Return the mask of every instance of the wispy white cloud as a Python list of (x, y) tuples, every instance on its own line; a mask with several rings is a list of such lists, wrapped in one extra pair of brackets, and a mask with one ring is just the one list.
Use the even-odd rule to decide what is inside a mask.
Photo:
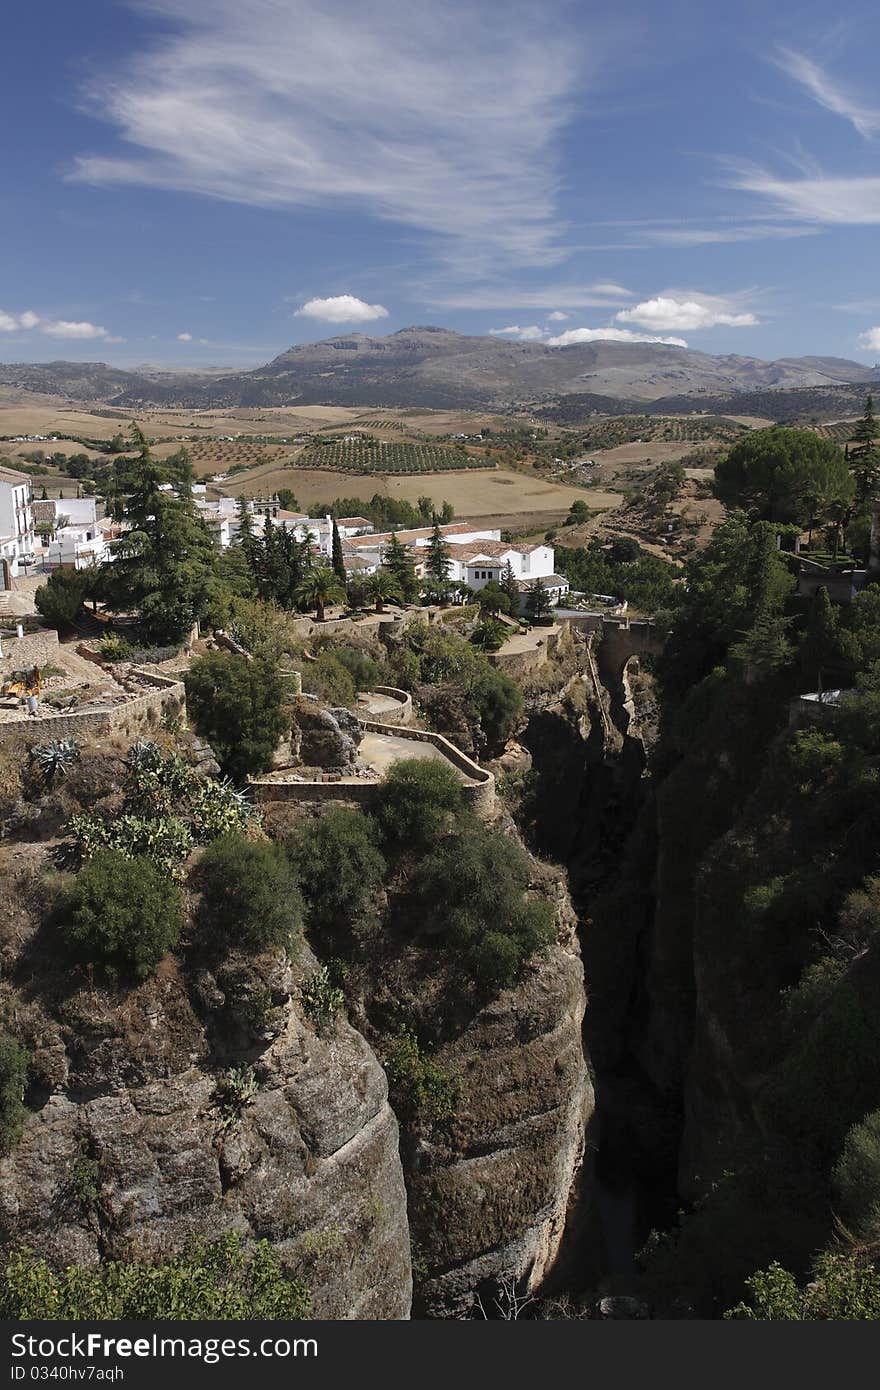
[(546, 335), (546, 330), (537, 325), (523, 326), (514, 325), (503, 328), (488, 330), (492, 336), (510, 336), (524, 342), (542, 340)]
[(636, 343), (653, 343), (683, 347), (688, 347), (687, 341), (679, 337), (666, 337), (640, 333), (629, 330), (614, 328), (596, 328), (583, 327), (567, 330), (555, 337), (548, 339), (548, 346), (562, 347), (580, 343), (586, 343), (596, 341), (606, 341)]
[(725, 300), (716, 296), (694, 295), (680, 298), (669, 295), (661, 295), (618, 312), (615, 317), (618, 322), (639, 324), (643, 327), (658, 330), (693, 330), (706, 329), (718, 326), (733, 327), (755, 327), (759, 321), (752, 312), (738, 312)]
[(880, 222), (880, 177), (874, 175), (858, 176), (829, 176), (818, 170), (797, 178), (781, 177), (762, 167), (746, 164), (737, 167), (728, 177), (733, 187), (762, 197), (771, 205), (777, 215), (781, 213), (799, 221), (829, 225), (874, 225)]
[(850, 122), (859, 134), (866, 139), (871, 139), (880, 134), (880, 106), (873, 106), (849, 90), (812, 59), (802, 53), (786, 47), (778, 47), (773, 61), (790, 77), (801, 85), (820, 106)]
[(566, 321), (570, 316), (569, 314), (559, 311), (553, 311), (547, 315), (547, 322), (557, 322)]
[(862, 347), (874, 351), (880, 351), (880, 326), (875, 326), (867, 330), (859, 335), (859, 342)]
[(589, 284), (574, 284), (556, 283), (541, 287), (486, 284), (463, 290), (458, 289), (424, 294), (425, 301), (433, 307), (476, 310), (527, 309), (550, 310), (554, 305), (565, 304), (569, 309), (586, 308), (613, 308), (633, 298), (632, 291), (612, 282), (598, 282)]
[(641, 233), (643, 246), (687, 247), (716, 244), (729, 244), (776, 239), (788, 239), (817, 235), (819, 228), (790, 225), (780, 225), (759, 221), (748, 224), (712, 227), (657, 227), (644, 229)]
[(381, 304), (369, 304), (354, 296), (346, 294), (334, 296), (310, 299), (295, 311), (294, 317), (302, 317), (332, 323), (367, 322), (388, 317), (388, 310)]
[(573, 9), (563, 0), (510, 6), (494, 0), (473, 6), (457, 0), (402, 6), (394, 0), (333, 0), (217, 0), (193, 7), (189, 0), (143, 0), (144, 8), (161, 18), (165, 30), (149, 50), (132, 56), (109, 81), (104, 76), (89, 93), (92, 108), (114, 125), (131, 152), (82, 153), (69, 176), (97, 185), (136, 184), (188, 192), (265, 207), (361, 207), (376, 216), (435, 234), (454, 256), (465, 246), (511, 263), (551, 264), (563, 255), (555, 206), (558, 187), (556, 143), (577, 94), (608, 58), (609, 43), (596, 25), (589, 49), (572, 39)]
[(189, 332), (181, 332), (176, 335), (178, 341), (183, 343), (192, 342), (193, 335)]

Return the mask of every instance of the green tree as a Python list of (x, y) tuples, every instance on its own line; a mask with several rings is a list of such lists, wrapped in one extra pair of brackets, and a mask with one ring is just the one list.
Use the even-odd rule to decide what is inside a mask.
[(281, 509), (291, 511), (297, 509), (299, 504), (295, 495), (291, 489), (287, 488), (280, 488), (277, 493), (278, 502)]
[(335, 517), (332, 521), (332, 568), (341, 584), (345, 586), (347, 578), (346, 573), (341, 538)]
[(812, 602), (807, 627), (800, 644), (800, 657), (802, 668), (812, 688), (821, 691), (823, 687), (823, 676), (827, 674), (829, 668), (840, 664), (841, 652), (841, 635), (838, 614), (831, 602), (826, 586), (820, 586)]
[(415, 576), (414, 562), (406, 549), (399, 540), (395, 531), (393, 531), (385, 548), (383, 558), (383, 568), (392, 575), (404, 602), (410, 602), (418, 595), (418, 583)]
[(553, 910), (548, 902), (527, 897), (530, 869), (527, 854), (512, 840), (491, 831), (476, 821), (457, 827), (420, 860), (411, 881), (408, 910), (422, 937), (435, 937), (454, 952), (479, 983), (495, 988), (510, 984), (533, 953), (553, 938)]
[(317, 621), (322, 623), (325, 619), (325, 605), (345, 601), (345, 588), (333, 569), (325, 564), (315, 566), (305, 574), (296, 591), (297, 602), (305, 608), (315, 608)]
[(238, 526), (237, 539), (245, 547), (254, 535), (253, 517), (248, 498), (242, 492), (236, 502), (236, 514)]
[(861, 1240), (875, 1242), (880, 1232), (880, 1110), (866, 1115), (861, 1122), (851, 1127), (846, 1136), (840, 1156), (831, 1173), (838, 1212), (850, 1232)]
[(302, 927), (302, 902), (296, 873), (282, 847), (265, 840), (250, 840), (239, 834), (229, 834), (214, 841), (204, 852), (198, 866), (203, 888), (203, 921), (205, 933), (212, 941), (217, 933), (230, 942), (259, 948), (270, 945), (281, 946), (291, 954), (295, 950)]
[(427, 548), (427, 557), (425, 563), (425, 574), (441, 586), (447, 582), (451, 560), (450, 548), (443, 535), (439, 523), (435, 522), (432, 533), (431, 539)]
[(393, 763), (379, 789), (375, 811), (385, 847), (389, 853), (398, 854), (409, 851), (416, 854), (426, 852), (449, 827), (453, 819), (462, 814), (464, 806), (461, 780), (449, 764), (442, 760), (414, 758)]
[(383, 612), (385, 603), (401, 603), (402, 595), (397, 581), (390, 571), (383, 569), (379, 569), (366, 580), (366, 591), (375, 604), (375, 610), (378, 614)]
[(500, 587), (507, 597), (509, 604), (508, 612), (515, 614), (519, 612), (520, 596), (519, 586), (510, 560), (508, 559), (501, 574), (500, 581)]
[(880, 425), (877, 420), (874, 409), (873, 393), (868, 393), (866, 400), (863, 416), (857, 421), (852, 433), (852, 439), (858, 446), (871, 447), (880, 435)]
[(715, 468), (715, 490), (720, 499), (729, 505), (743, 508), (766, 520), (806, 524), (810, 518), (811, 506), (808, 499), (818, 497), (820, 514), (824, 514), (833, 502), (847, 503), (853, 496), (853, 481), (842, 452), (837, 445), (812, 431), (773, 427), (749, 432)]
[[(115, 559), (100, 567), (101, 592), (109, 608), (138, 611), (150, 640), (160, 645), (180, 642), (199, 617), (223, 617), (225, 604), (216, 576), (217, 555), (206, 525), (197, 512), (186, 479), (186, 463), (168, 461), (162, 466), (154, 460), (144, 434), (134, 422), (130, 430), (138, 454), (131, 467), (131, 485), (125, 511), (139, 544), (133, 545), (131, 534), (118, 549)], [(164, 482), (176, 481), (182, 495), (163, 490)]]
[(307, 906), (307, 919), (310, 928), (321, 935), (349, 932), (369, 911), (375, 891), (381, 885), (386, 866), (377, 844), (377, 828), (372, 818), (355, 809), (333, 807), (322, 816), (298, 826), (287, 842), (287, 848), (297, 872)]
[(191, 1238), (183, 1251), (155, 1264), (113, 1260), (94, 1266), (69, 1265), (59, 1272), (27, 1250), (14, 1251), (7, 1259), (0, 1284), (0, 1315), (9, 1320), (113, 1321), (196, 1320), (299, 1320), (309, 1315), (310, 1297), (307, 1287), (286, 1272), (268, 1241), (262, 1239), (246, 1251), (238, 1232), (227, 1232), (213, 1243)]
[(219, 652), (210, 652), (194, 661), (184, 676), (188, 714), (197, 731), (210, 743), (224, 772), (238, 781), (267, 769), (280, 739), (291, 728), (286, 689), (274, 663), (267, 659), (248, 660), (243, 656)]
[(880, 1320), (880, 1270), (865, 1258), (840, 1252), (825, 1252), (817, 1258), (809, 1279), (803, 1287), (799, 1286), (795, 1277), (776, 1262), (746, 1280), (749, 1298), (724, 1314), (727, 1319), (799, 1321), (804, 1320)]
[(529, 587), (526, 603), (526, 610), (532, 622), (540, 622), (551, 616), (551, 605), (550, 598), (545, 585), (541, 579), (537, 578)]
[(111, 978), (130, 977), (140, 980), (151, 974), (161, 958), (176, 945), (183, 925), (183, 912), (180, 892), (168, 876), (146, 858), (131, 858), (115, 849), (98, 850), (80, 870), (64, 901), (62, 913), (65, 939), (75, 954), (86, 962), (102, 967)]
[(49, 624), (58, 627), (67, 626), (75, 620), (90, 589), (91, 577), (89, 572), (63, 568), (55, 571), (51, 574), (47, 583), (38, 587), (34, 598), (35, 606)]
[(481, 610), (490, 615), (510, 612), (510, 599), (502, 587), (494, 581), (489, 581), (482, 589), (477, 592), (476, 601)]

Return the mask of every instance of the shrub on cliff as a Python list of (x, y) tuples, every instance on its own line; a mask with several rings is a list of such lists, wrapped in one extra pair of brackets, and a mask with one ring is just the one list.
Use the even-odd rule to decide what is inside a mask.
[(116, 849), (100, 850), (83, 866), (67, 894), (61, 913), (66, 940), (81, 959), (101, 967), (112, 977), (146, 978), (166, 952), (177, 943), (183, 923), (182, 900), (178, 889), (164, 873), (145, 857), (130, 858)]
[(19, 1320), (142, 1320), (167, 1319), (250, 1320), (302, 1319), (309, 1314), (310, 1296), (305, 1284), (288, 1276), (267, 1241), (260, 1241), (246, 1254), (238, 1234), (230, 1231), (211, 1244), (193, 1239), (182, 1252), (158, 1264), (116, 1260), (92, 1268), (70, 1265), (59, 1273), (27, 1251), (16, 1251), (7, 1259), (0, 1291), (0, 1317)]
[(188, 714), (198, 732), (210, 743), (224, 772), (238, 781), (267, 769), (280, 739), (291, 726), (285, 709), (286, 697), (285, 685), (273, 663), (258, 659), (249, 662), (242, 656), (218, 652), (210, 652), (194, 661), (184, 677)]
[(553, 938), (553, 909), (547, 901), (528, 899), (529, 861), (521, 847), (475, 821), (448, 835), (418, 866), (411, 882), (410, 913), (422, 936), (434, 936), (451, 951), (478, 983), (495, 989), (513, 982), (526, 960)]
[(861, 1238), (874, 1241), (880, 1231), (880, 1110), (866, 1115), (861, 1123), (851, 1127), (846, 1136), (840, 1156), (832, 1172), (837, 1208), (847, 1227)]
[(387, 866), (378, 848), (376, 825), (372, 818), (355, 809), (333, 808), (320, 818), (299, 826), (288, 842), (288, 851), (296, 868), (307, 906), (309, 926), (319, 933), (343, 931), (352, 927), (368, 911), (373, 894), (382, 881)]
[(819, 1256), (804, 1287), (800, 1287), (792, 1274), (776, 1262), (745, 1280), (750, 1297), (724, 1314), (726, 1319), (765, 1320), (880, 1320), (880, 1271), (877, 1266), (855, 1255), (828, 1251)]
[(0, 1152), (7, 1152), (18, 1139), (27, 1111), (23, 1101), (27, 1081), (29, 1061), (28, 1053), (10, 1036), (0, 1034)]
[(375, 815), (386, 846), (391, 853), (425, 853), (450, 826), (454, 817), (464, 814), (462, 783), (450, 765), (438, 759), (415, 758), (396, 762), (389, 770), (380, 788), (375, 809)]
[(235, 833), (218, 839), (206, 849), (200, 861), (199, 870), (203, 885), (204, 926), (212, 937), (218, 933), (235, 943), (258, 948), (270, 945), (293, 949), (302, 927), (302, 901), (296, 875), (283, 849), (265, 840), (251, 841)]

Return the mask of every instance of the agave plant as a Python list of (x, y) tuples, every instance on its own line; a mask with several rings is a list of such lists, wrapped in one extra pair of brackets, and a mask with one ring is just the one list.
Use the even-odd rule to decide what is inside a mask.
[(227, 779), (206, 779), (200, 786), (198, 793), (194, 798), (192, 809), (194, 828), (200, 840), (207, 843), (221, 836), (244, 828), (248, 821), (256, 815), (255, 809), (241, 790), (237, 788)]
[(35, 766), (46, 785), (51, 786), (60, 777), (66, 776), (75, 762), (79, 760), (80, 754), (77, 742), (73, 739), (53, 740), (44, 745), (32, 747), (29, 756), (31, 763)]

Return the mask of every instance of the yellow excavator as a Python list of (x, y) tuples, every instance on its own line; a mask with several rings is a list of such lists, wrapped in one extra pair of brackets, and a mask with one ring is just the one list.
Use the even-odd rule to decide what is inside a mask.
[(42, 688), (42, 675), (39, 667), (35, 665), (29, 670), (12, 670), (10, 678), (0, 688), (0, 695), (4, 698), (24, 698), (31, 694), (39, 696)]

